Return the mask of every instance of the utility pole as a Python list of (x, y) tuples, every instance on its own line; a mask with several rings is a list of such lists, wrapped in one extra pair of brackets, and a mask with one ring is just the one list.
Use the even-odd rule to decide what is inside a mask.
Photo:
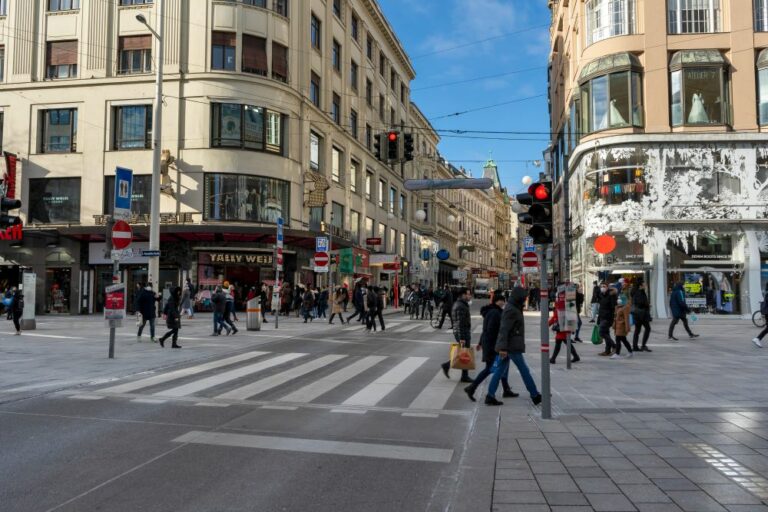
[(539, 252), (540, 270), (541, 274), (540, 281), (540, 306), (541, 316), (540, 323), (541, 345), (541, 354), (542, 410), (541, 415), (542, 419), (551, 419), (552, 415), (551, 408), (550, 362), (549, 359), (549, 328), (548, 324), (549, 316), (549, 297), (547, 269), (547, 249), (546, 244), (542, 244)]

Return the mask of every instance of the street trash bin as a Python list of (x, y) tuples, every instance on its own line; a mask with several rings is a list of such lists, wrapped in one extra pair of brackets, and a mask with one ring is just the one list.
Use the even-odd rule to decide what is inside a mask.
[(248, 331), (259, 331), (261, 328), (262, 320), (260, 298), (256, 297), (247, 302), (246, 312), (247, 328)]

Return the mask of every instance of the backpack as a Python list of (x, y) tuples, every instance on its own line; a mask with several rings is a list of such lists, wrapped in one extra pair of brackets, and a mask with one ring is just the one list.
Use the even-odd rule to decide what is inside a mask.
[(765, 301), (760, 302), (760, 313), (765, 316), (768, 316), (768, 300), (763, 300)]

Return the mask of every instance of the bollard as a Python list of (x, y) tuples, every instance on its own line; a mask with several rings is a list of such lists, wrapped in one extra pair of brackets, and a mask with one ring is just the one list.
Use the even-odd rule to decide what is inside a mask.
[(260, 299), (259, 297), (255, 297), (247, 302), (246, 313), (246, 322), (248, 331), (260, 331), (262, 322)]

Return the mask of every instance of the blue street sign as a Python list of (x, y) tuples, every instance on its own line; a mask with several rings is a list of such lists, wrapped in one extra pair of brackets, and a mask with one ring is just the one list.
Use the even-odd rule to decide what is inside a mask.
[(161, 251), (159, 250), (142, 250), (141, 253), (142, 257), (160, 257), (161, 255)]
[(534, 252), (535, 248), (534, 241), (532, 237), (524, 237), (523, 240), (523, 248), (524, 252)]
[(133, 176), (132, 170), (120, 167), (116, 167), (115, 174), (114, 204), (113, 211), (113, 218), (122, 220), (129, 219), (131, 215), (132, 190)]
[(329, 248), (329, 238), (327, 237), (316, 237), (316, 251), (314, 252), (328, 252)]
[(437, 253), (436, 257), (437, 257), (438, 260), (443, 261), (448, 260), (450, 257), (450, 253), (448, 250), (444, 249), (440, 249)]

